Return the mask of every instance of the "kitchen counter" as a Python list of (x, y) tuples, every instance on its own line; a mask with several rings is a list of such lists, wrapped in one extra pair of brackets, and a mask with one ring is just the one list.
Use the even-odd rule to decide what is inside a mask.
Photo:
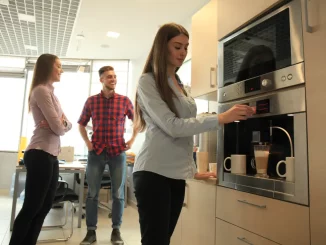
[(193, 181), (207, 184), (216, 186), (217, 184), (217, 178), (210, 178), (206, 180), (189, 179), (186, 180), (188, 181)]

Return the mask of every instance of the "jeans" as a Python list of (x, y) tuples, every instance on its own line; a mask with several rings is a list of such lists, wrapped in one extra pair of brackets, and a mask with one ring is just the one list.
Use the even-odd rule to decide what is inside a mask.
[(10, 245), (35, 245), (44, 222), (46, 216), (52, 207), (52, 205), (55, 195), (58, 181), (59, 171), (59, 167), (57, 157), (53, 156), (48, 153), (41, 150), (32, 149), (24, 153), (24, 163), (27, 169), (25, 188), (25, 197), (23, 205), (14, 223)]
[(105, 149), (101, 154), (97, 155), (94, 151), (89, 152), (88, 157), (88, 161), (86, 171), (86, 177), (88, 185), (88, 191), (86, 203), (86, 222), (88, 230), (96, 230), (97, 226), (98, 216), (98, 197), (101, 186), (101, 182), (103, 174), (106, 165), (108, 163), (111, 180), (111, 190), (113, 203), (112, 206), (112, 228), (116, 228), (119, 229), (122, 223), (122, 219), (124, 208), (124, 192), (126, 173), (126, 156), (125, 152), (121, 153), (120, 155), (111, 157), (107, 155)]
[(135, 193), (139, 215), (139, 219), (141, 231), (141, 241), (142, 245), (169, 245), (171, 237), (173, 233), (182, 209), (185, 193), (185, 180), (171, 179), (152, 172), (142, 171), (138, 171), (133, 174)]

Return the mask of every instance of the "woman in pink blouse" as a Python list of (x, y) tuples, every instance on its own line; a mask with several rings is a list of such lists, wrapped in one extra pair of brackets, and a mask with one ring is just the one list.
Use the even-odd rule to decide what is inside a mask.
[(16, 218), (13, 229), (10, 245), (32, 245), (36, 244), (41, 229), (45, 218), (52, 206), (58, 181), (59, 167), (57, 157), (60, 151), (60, 137), (70, 130), (72, 126), (65, 116), (58, 100), (54, 93), (53, 82), (60, 82), (60, 77), (63, 72), (60, 60), (55, 55), (49, 54), (43, 54), (38, 59), (35, 66), (33, 79), (29, 95), (29, 109), (33, 116), (35, 123), (35, 128), (33, 135), (24, 155), (24, 161), (27, 171), (25, 190), (25, 197), (22, 209)]

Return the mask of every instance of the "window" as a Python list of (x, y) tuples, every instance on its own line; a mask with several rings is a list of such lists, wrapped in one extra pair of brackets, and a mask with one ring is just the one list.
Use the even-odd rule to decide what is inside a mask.
[(23, 104), (24, 99), (25, 81), (25, 75), (24, 71), (25, 63), (25, 58), (21, 57), (14, 57), (0, 56), (0, 105), (1, 115), (0, 126), (1, 130), (0, 151), (18, 151), (18, 149), (20, 138), (21, 124)]
[(0, 124), (1, 134), (0, 147), (0, 151), (18, 151), (19, 142), (20, 136), (22, 117), (22, 113), (24, 98), (25, 78), (18, 78), (0, 77), (0, 95), (1, 117)]

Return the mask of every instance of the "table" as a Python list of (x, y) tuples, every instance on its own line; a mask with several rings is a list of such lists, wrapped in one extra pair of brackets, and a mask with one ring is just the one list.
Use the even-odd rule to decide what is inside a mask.
[[(78, 173), (82, 176), (80, 176), (81, 181), (80, 183), (79, 190), (78, 221), (78, 228), (82, 227), (81, 226), (81, 224), (83, 205), (84, 191), (85, 169), (86, 165), (82, 164), (79, 162), (73, 162), (71, 163), (59, 164), (59, 172), (64, 173)], [(18, 195), (18, 188), (19, 174), (22, 172), (26, 172), (26, 170), (25, 166), (16, 166), (16, 171), (14, 187), (13, 195), (12, 208), (10, 224), (10, 231), (12, 231), (14, 222), (16, 215), (16, 207)], [(73, 189), (75, 189), (75, 182), (74, 180), (74, 185)]]

